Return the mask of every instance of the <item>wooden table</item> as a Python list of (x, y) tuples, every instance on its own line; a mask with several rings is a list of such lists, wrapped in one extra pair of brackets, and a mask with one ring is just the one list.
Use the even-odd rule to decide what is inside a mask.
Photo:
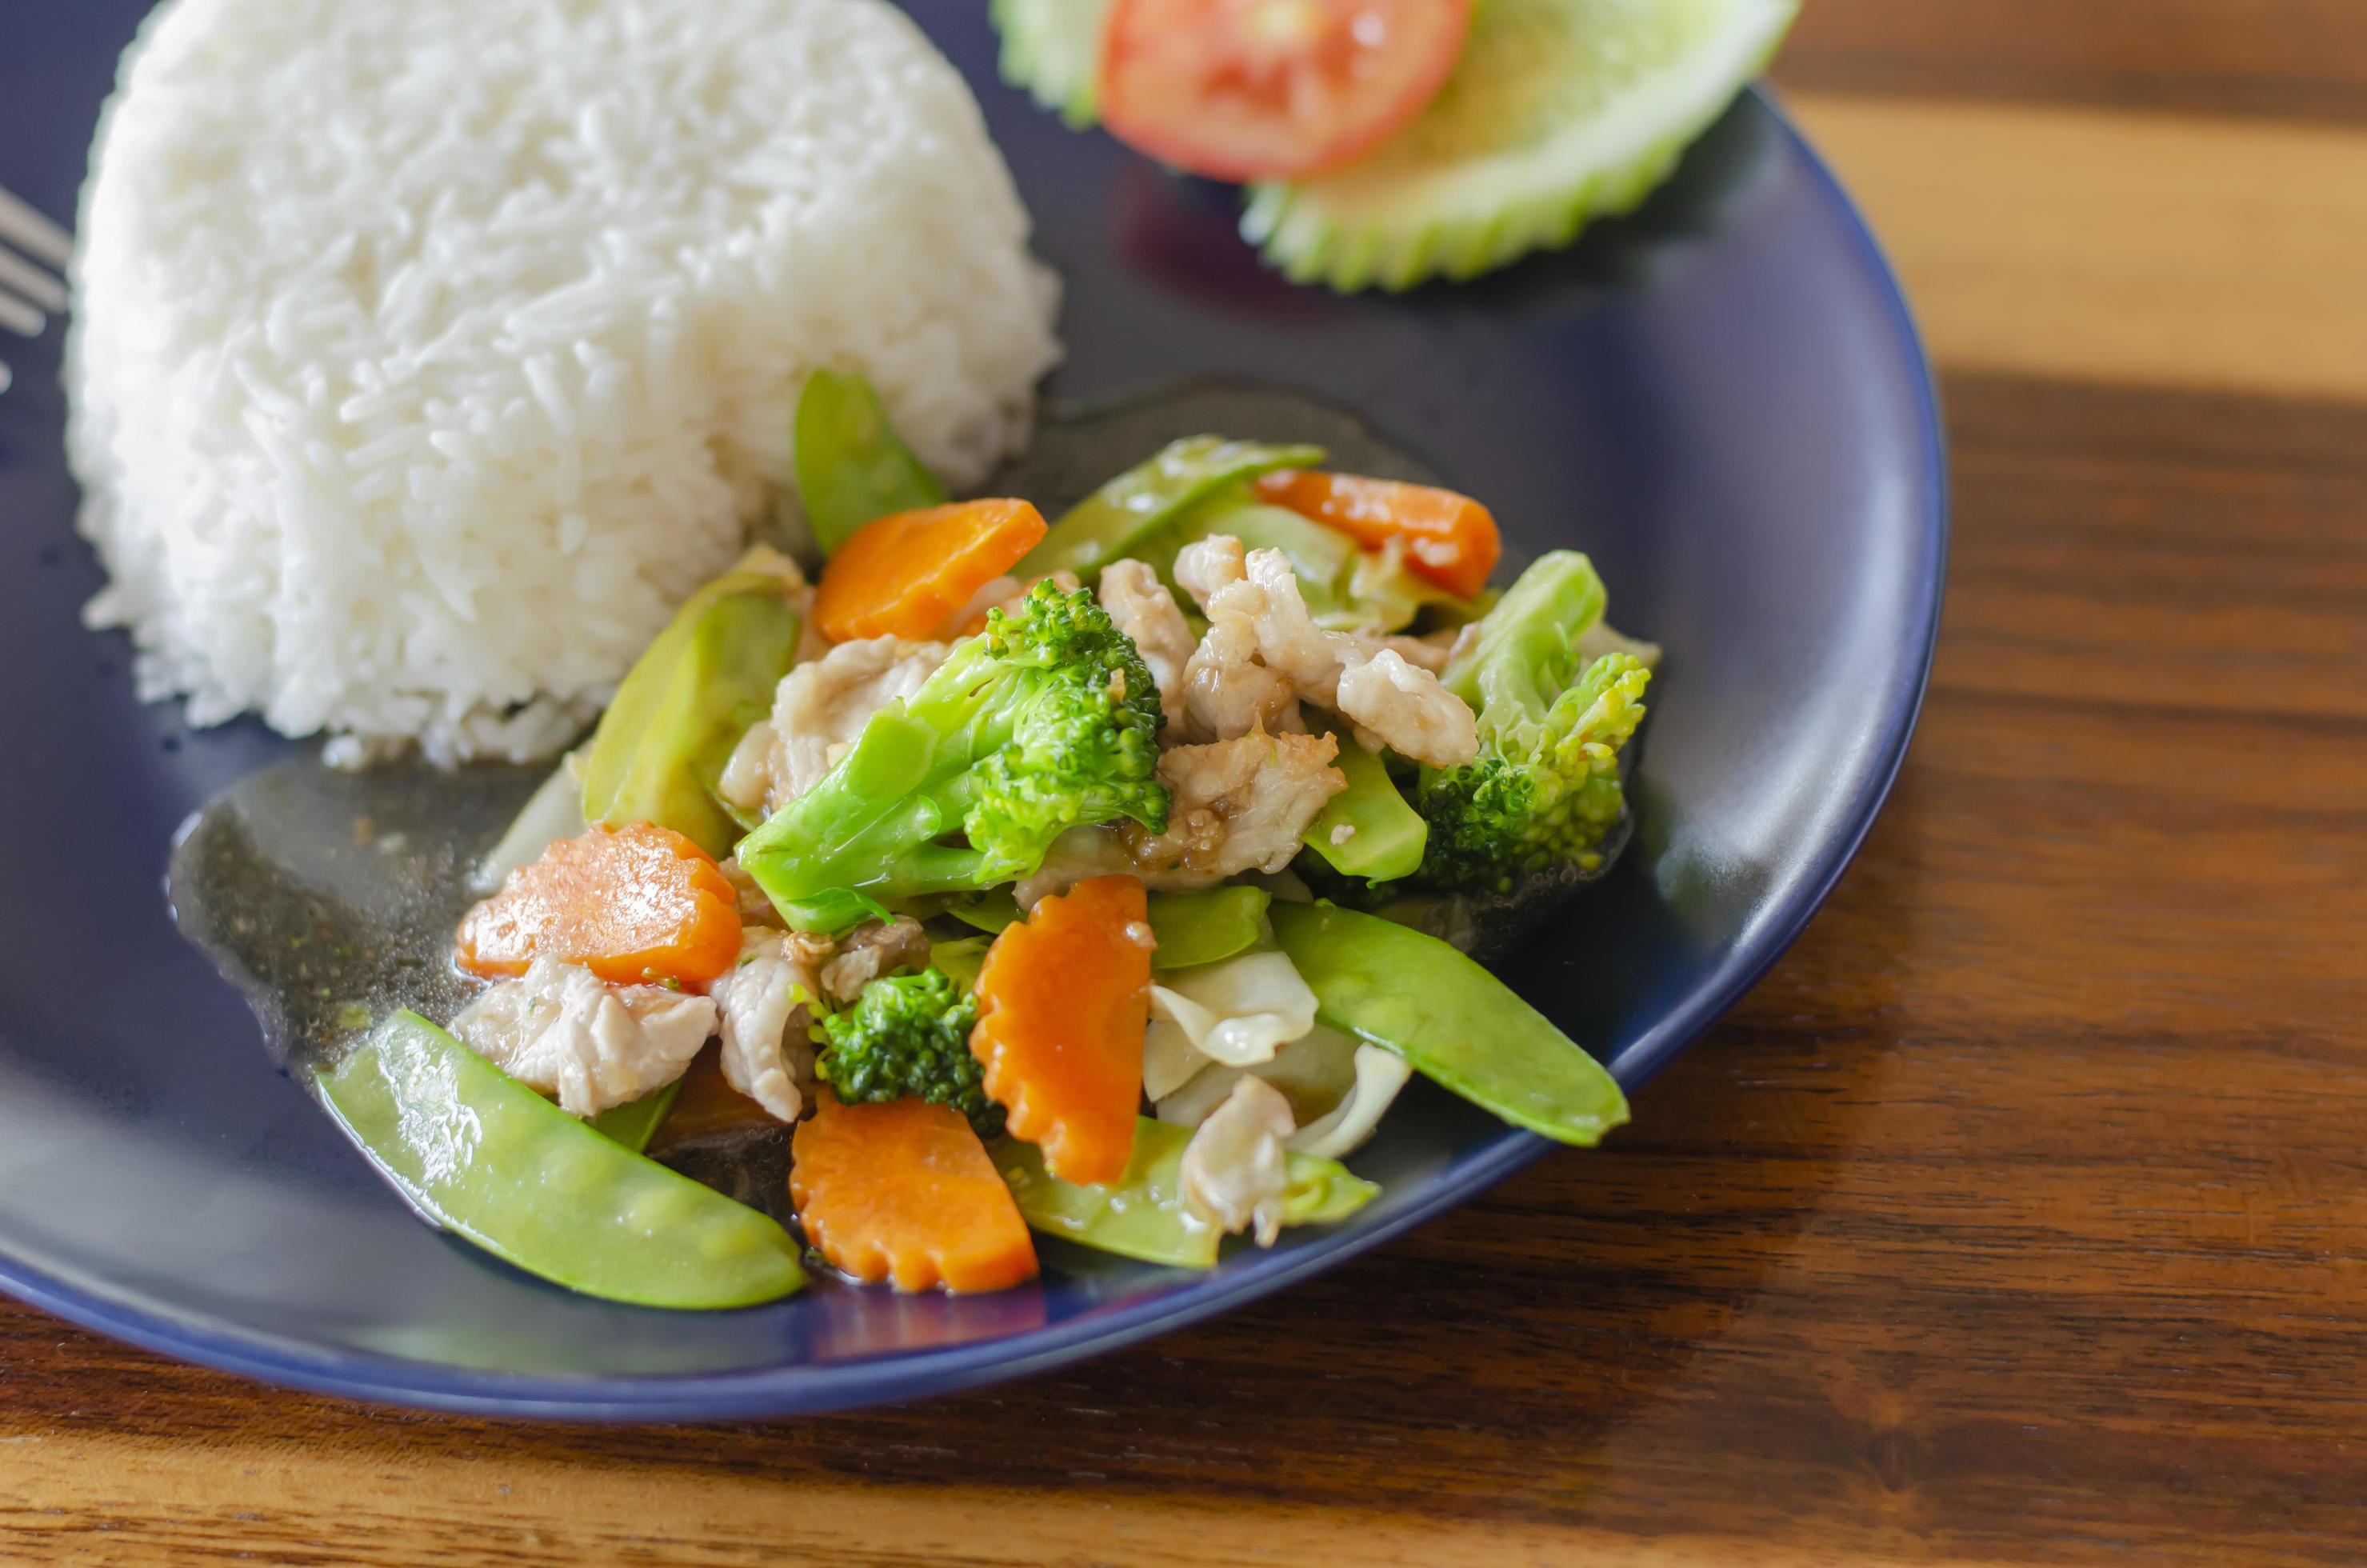
[(1863, 199), (1903, 268), (1942, 366), (1959, 495), (1948, 624), (1922, 728), (1889, 809), (1829, 908), (1740, 1011), (1639, 1097), (1637, 1123), (1600, 1153), (1557, 1157), (1382, 1254), (1219, 1323), (1037, 1381), (915, 1407), (766, 1427), (590, 1430), (481, 1424), (295, 1396), (153, 1358), (0, 1304), (0, 1560), (329, 1564), (1274, 1562), (1685, 1564), (2367, 1560), (2367, 10), (2349, 0), (1814, 0), (1776, 77)]

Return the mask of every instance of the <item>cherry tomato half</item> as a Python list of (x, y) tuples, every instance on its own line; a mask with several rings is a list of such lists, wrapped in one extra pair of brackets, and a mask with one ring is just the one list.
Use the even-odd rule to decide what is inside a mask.
[(1098, 86), (1099, 111), (1111, 132), (1138, 150), (1188, 171), (1224, 180), (1306, 177), (1345, 164), (1378, 146), (1415, 119), (1442, 87), (1462, 51), (1469, 27), (1471, 0), (1117, 0), (1104, 34)]

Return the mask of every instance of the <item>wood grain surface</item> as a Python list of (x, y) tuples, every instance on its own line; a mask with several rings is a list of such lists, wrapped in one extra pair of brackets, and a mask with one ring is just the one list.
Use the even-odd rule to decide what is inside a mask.
[(1777, 76), (1894, 246), (1942, 364), (1957, 489), (1951, 601), (1929, 709), (1893, 801), (1830, 906), (1743, 1006), (1638, 1099), (1637, 1122), (1599, 1153), (1557, 1157), (1377, 1255), (1222, 1321), (1025, 1385), (798, 1425), (593, 1430), (466, 1422), (285, 1394), (127, 1349), (0, 1302), (0, 1562), (368, 1564), (1240, 1562), (1727, 1564), (2367, 1562), (2367, 12), (2353, 0), (1815, 0)]

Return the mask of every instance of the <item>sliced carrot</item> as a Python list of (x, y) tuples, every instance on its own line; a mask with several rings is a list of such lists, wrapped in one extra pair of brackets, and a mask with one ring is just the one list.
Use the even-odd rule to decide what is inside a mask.
[(1471, 598), (1480, 592), (1501, 557), (1501, 535), (1490, 512), (1474, 499), (1445, 489), (1314, 471), (1288, 471), (1266, 474), (1254, 482), (1260, 498), (1349, 534), (1368, 549), (1384, 548), (1390, 540), (1403, 540), (1409, 569), (1458, 597)]
[(1028, 919), (1005, 926), (988, 951), (977, 985), (980, 1016), (971, 1038), (988, 1095), (1005, 1107), (1010, 1135), (1038, 1145), (1051, 1175), (1080, 1185), (1107, 1184), (1123, 1176), (1130, 1158), (1142, 1085), (1144, 1032), (1148, 1023), (1150, 942), (1144, 885), (1132, 876), (1102, 876), (1080, 883), (1068, 894), (1041, 900)]
[(820, 1093), (815, 1115), (799, 1124), (792, 1139), (791, 1192), (805, 1235), (836, 1267), (867, 1283), (889, 1279), (900, 1291), (920, 1291), (940, 1284), (956, 1292), (1000, 1290), (1035, 1276), (1038, 1266), (1025, 1219), (977, 1134), (959, 1111), (912, 1098), (872, 1104), (842, 1104), (825, 1089)]
[(1046, 522), (1033, 504), (1014, 499), (982, 499), (892, 514), (869, 522), (851, 535), (826, 564), (814, 601), (815, 624), (833, 642), (892, 635), (915, 640), (936, 639), (981, 586), (1010, 570), (1047, 532)]
[(611, 983), (703, 983), (729, 970), (740, 953), (741, 929), (734, 891), (715, 862), (685, 835), (648, 823), (634, 823), (617, 829), (599, 827), (550, 845), (538, 860), (511, 873), (499, 892), (472, 908), (459, 928), (458, 962), (470, 972), (488, 977), (521, 974), (538, 955), (583, 965)]

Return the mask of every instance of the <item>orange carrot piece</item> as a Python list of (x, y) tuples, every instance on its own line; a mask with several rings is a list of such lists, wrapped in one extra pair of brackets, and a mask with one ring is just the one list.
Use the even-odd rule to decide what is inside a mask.
[(988, 951), (977, 984), (980, 1016), (971, 1038), (988, 1095), (1005, 1107), (1010, 1135), (1040, 1145), (1048, 1171), (1063, 1180), (1090, 1186), (1116, 1181), (1128, 1167), (1142, 1087), (1143, 1043), (1149, 1011), (1150, 941), (1144, 884), (1132, 876), (1102, 876), (1080, 883), (1068, 894), (1041, 900), (1028, 919), (1006, 926)]
[(821, 1090), (814, 1115), (798, 1125), (792, 1141), (791, 1192), (805, 1235), (836, 1267), (867, 1283), (889, 1279), (899, 1291), (921, 1291), (941, 1284), (956, 1292), (997, 1290), (1035, 1276), (1038, 1265), (1025, 1219), (980, 1140), (959, 1111), (915, 1099), (846, 1105)]
[(550, 846), (538, 860), (511, 873), (501, 891), (471, 909), (458, 931), (458, 963), (485, 978), (522, 974), (538, 955), (583, 965), (611, 983), (704, 983), (727, 971), (738, 957), (742, 937), (734, 890), (713, 860), (684, 835), (644, 822), (612, 829), (598, 827)]
[(1287, 471), (1263, 475), (1254, 483), (1260, 498), (1350, 535), (1366, 549), (1382, 549), (1391, 540), (1403, 540), (1409, 569), (1458, 597), (1470, 598), (1480, 593), (1501, 556), (1501, 536), (1490, 511), (1474, 499), (1445, 489), (1314, 471)]
[(1007, 572), (1047, 533), (1047, 524), (1035, 506), (1020, 499), (983, 499), (888, 515), (863, 526), (831, 557), (813, 600), (816, 624), (833, 642), (892, 635), (918, 641), (941, 637), (951, 619), (984, 585)]

